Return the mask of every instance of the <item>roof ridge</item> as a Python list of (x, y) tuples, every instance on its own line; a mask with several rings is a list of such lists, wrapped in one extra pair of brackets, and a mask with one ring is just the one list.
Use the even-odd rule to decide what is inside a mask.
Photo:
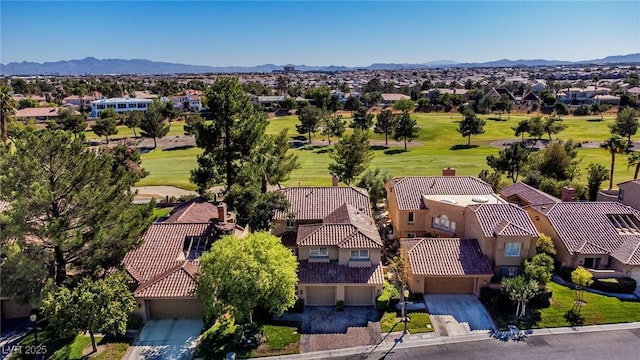
[(184, 209), (178, 218), (176, 222), (180, 221), (193, 206), (194, 206), (195, 202), (195, 201), (192, 200), (188, 206)]
[[(157, 283), (172, 274), (177, 270), (181, 269), (186, 261), (173, 266), (161, 273), (153, 277), (146, 281), (137, 288), (134, 292), (139, 292), (144, 290)], [(188, 275), (191, 276), (191, 274)]]
[[(632, 251), (630, 251), (630, 254), (627, 259), (626, 257), (625, 264), (628, 264), (631, 259), (638, 250), (640, 247), (640, 237), (634, 236), (629, 239), (625, 240), (625, 242), (627, 241), (631, 241), (631, 238), (633, 238), (638, 239), (636, 244)], [(617, 249), (616, 247), (616, 251), (620, 249), (621, 246), (620, 245)], [(625, 243), (623, 242), (621, 245), (622, 245)]]

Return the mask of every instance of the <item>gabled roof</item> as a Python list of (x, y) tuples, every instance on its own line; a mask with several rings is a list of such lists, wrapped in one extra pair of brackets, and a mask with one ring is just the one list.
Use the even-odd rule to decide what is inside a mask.
[(480, 224), (485, 237), (502, 236), (525, 236), (538, 237), (539, 234), (526, 211), (512, 204), (483, 204), (479, 205), (471, 205), (468, 207), (477, 219)]
[(482, 252), (477, 240), (473, 239), (445, 238), (422, 238), (418, 239), (403, 239), (400, 241), (401, 245), (407, 252), (412, 274), (417, 275), (442, 276), (479, 275), (493, 275), (493, 271), (486, 256)]
[(381, 262), (370, 267), (361, 267), (353, 268), (343, 265), (339, 265), (335, 260), (328, 263), (316, 263), (305, 261), (299, 261), (298, 272), (299, 283), (304, 284), (330, 284), (334, 283), (355, 284), (384, 284), (384, 276)]
[(555, 197), (530, 186), (521, 182), (517, 182), (500, 190), (499, 192), (500, 196), (509, 201), (516, 201), (525, 205), (552, 205), (562, 201)]
[[(640, 264), (637, 246), (637, 240), (640, 236), (640, 231), (634, 230), (640, 223), (640, 211), (620, 203), (614, 202), (560, 202), (551, 207), (544, 213), (560, 238), (561, 242), (570, 253), (576, 253), (594, 255), (608, 254), (625, 264)], [(621, 217), (626, 221), (632, 220), (632, 229), (620, 229)]]
[(218, 211), (217, 206), (209, 202), (205, 199), (201, 197), (198, 197), (181, 204), (175, 207), (170, 213), (168, 218), (163, 222), (168, 223), (204, 223), (209, 222), (218, 218)]
[[(289, 202), (289, 210), (295, 217), (296, 221), (313, 221), (320, 222), (328, 215), (333, 212), (345, 203), (349, 204), (370, 217), (371, 215), (369, 194), (365, 189), (354, 187), (339, 187), (294, 187), (281, 190), (282, 193)], [(287, 212), (277, 211), (274, 217), (277, 220), (287, 220)]]
[(540, 101), (540, 98), (534, 92), (530, 91), (527, 94), (522, 97), (522, 100), (525, 101)]
[(298, 228), (298, 234), (296, 242), (297, 246), (337, 246), (341, 248), (381, 248), (383, 243), (372, 219), (370, 215), (365, 214), (349, 204), (344, 204), (324, 219), (322, 224), (300, 225)]
[(166, 297), (189, 297), (194, 295), (196, 285), (194, 277), (198, 270), (197, 266), (190, 262), (186, 262), (176, 266), (142, 284), (135, 290), (134, 295), (137, 297), (149, 298)]
[(489, 184), (477, 178), (469, 176), (428, 176), (424, 177), (407, 177), (391, 179), (389, 183), (391, 187), (390, 191), (395, 193), (398, 210), (413, 210), (426, 209), (421, 195), (489, 195), (493, 194), (493, 190)]

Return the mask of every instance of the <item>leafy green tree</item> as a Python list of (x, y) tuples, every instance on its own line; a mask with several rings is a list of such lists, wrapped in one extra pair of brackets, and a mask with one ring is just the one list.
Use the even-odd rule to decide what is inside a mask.
[(502, 176), (502, 171), (491, 171), (484, 169), (479, 172), (478, 178), (491, 185), (492, 189), (496, 192), (501, 188)]
[[(296, 154), (289, 152), (288, 135), (288, 129), (282, 129), (278, 135), (268, 137), (265, 141), (258, 149), (258, 153), (250, 164), (259, 164), (262, 168), (262, 172), (268, 184), (280, 186), (281, 183), (289, 180), (292, 172), (300, 168), (300, 163)], [(266, 188), (264, 185), (262, 192), (266, 192)]]
[(544, 131), (549, 135), (549, 141), (553, 140), (552, 139), (552, 135), (557, 134), (561, 132), (567, 128), (567, 125), (563, 123), (560, 117), (551, 116), (546, 118), (543, 125)]
[(503, 291), (510, 299), (512, 301), (517, 304), (516, 313), (516, 318), (523, 318), (526, 314), (526, 306), (531, 299), (539, 292), (539, 288), (538, 283), (534, 280), (526, 280), (524, 276), (520, 275), (512, 278), (503, 278), (502, 281)]
[(373, 124), (373, 120), (375, 116), (374, 114), (368, 113), (368, 109), (361, 105), (353, 115), (353, 120), (350, 126), (355, 129), (359, 129), (363, 131), (367, 131)]
[(323, 118), (322, 134), (327, 136), (329, 144), (330, 146), (332, 142), (331, 137), (340, 137), (344, 134), (345, 130), (345, 122), (342, 118), (342, 115), (333, 115), (326, 113)]
[(249, 226), (250, 231), (270, 231), (272, 228), (272, 221), (276, 211), (286, 211), (288, 208), (288, 202), (282, 193), (275, 191), (264, 191), (255, 182), (244, 185), (236, 183), (229, 189), (225, 195), (225, 200), (230, 207), (236, 212), (237, 222), (242, 226)]
[(603, 120), (603, 113), (607, 111), (610, 107), (610, 105), (606, 104), (592, 104), (591, 108), (591, 112), (600, 115), (600, 119)]
[(3, 85), (4, 86), (0, 86), (0, 106), (1, 110), (0, 115), (0, 128), (3, 143), (6, 144), (8, 140), (7, 125), (9, 119), (15, 114), (15, 110), (16, 105), (11, 92), (9, 88)]
[(210, 251), (204, 254), (200, 260), (200, 273), (197, 279), (196, 295), (203, 302), (207, 318), (215, 319), (229, 310), (236, 319), (252, 321), (253, 310), (259, 305), (268, 311), (278, 315), (295, 304), (296, 298), (297, 271), (298, 263), (292, 252), (283, 246), (279, 238), (266, 232), (257, 232), (242, 238), (226, 236), (214, 243)]
[(528, 128), (527, 132), (528, 132), (530, 136), (538, 140), (540, 140), (545, 132), (544, 123), (542, 116), (534, 116), (528, 120)]
[(588, 177), (587, 181), (588, 195), (589, 201), (596, 201), (598, 192), (599, 193), (602, 182), (609, 179), (609, 175), (607, 169), (603, 165), (595, 163), (590, 163), (588, 167)]
[(388, 145), (388, 135), (393, 132), (397, 124), (398, 118), (391, 110), (382, 110), (377, 116), (375, 125), (374, 132), (378, 134), (383, 134), (384, 132), (385, 138), (385, 145)]
[(308, 105), (303, 107), (298, 110), (298, 116), (300, 123), (299, 125), (296, 125), (297, 132), (301, 134), (308, 134), (308, 143), (311, 144), (312, 138), (311, 134), (316, 132), (320, 124), (322, 117), (323, 113), (321, 109), (313, 105)]
[(562, 115), (569, 115), (569, 110), (566, 104), (565, 104), (561, 102), (557, 102), (553, 104), (555, 114), (557, 115), (560, 120), (561, 116)]
[(222, 183), (229, 189), (236, 181), (237, 175), (246, 164), (252, 162), (258, 150), (264, 142), (265, 132), (268, 122), (265, 114), (254, 107), (249, 96), (242, 88), (237, 78), (226, 77), (217, 79), (206, 91), (207, 104), (213, 115), (213, 121), (196, 125), (196, 145), (205, 150), (198, 157), (198, 168), (191, 171), (191, 181), (197, 185), (199, 193), (204, 194), (212, 185)]
[[(153, 220), (153, 203), (143, 206), (133, 205), (133, 194), (129, 189), (135, 182), (132, 176), (120, 176), (104, 169), (112, 169), (114, 158), (107, 150), (95, 151), (84, 146), (81, 142), (71, 140), (69, 132), (45, 130), (21, 133), (14, 141), (15, 147), (11, 152), (7, 149), (0, 150), (0, 199), (11, 201), (11, 205), (4, 214), (6, 221), (0, 238), (3, 249), (10, 245), (19, 247), (22, 253), (37, 256), (40, 266), (47, 271), (32, 274), (5, 269), (5, 265), (14, 261), (10, 259), (0, 265), (3, 276), (2, 290), (5, 296), (21, 295), (23, 300), (36, 299), (46, 279), (53, 279), (56, 285), (61, 286), (71, 277), (98, 274), (121, 263), (126, 252), (139, 244), (141, 237)], [(6, 287), (7, 282), (16, 287)]]
[(638, 179), (638, 175), (640, 171), (640, 152), (634, 152), (636, 151), (629, 153), (628, 160), (628, 167), (635, 167), (634, 174), (634, 180)]
[(196, 133), (196, 129), (198, 124), (204, 123), (205, 120), (198, 114), (190, 114), (186, 117), (184, 125), (184, 134), (187, 135), (195, 135)]
[(387, 196), (385, 185), (386, 183), (391, 177), (388, 171), (376, 168), (374, 169), (367, 169), (359, 178), (355, 185), (367, 190), (369, 194), (372, 208), (376, 208), (378, 202), (382, 201)]
[(615, 123), (611, 125), (611, 133), (619, 135), (622, 137), (626, 137), (628, 144), (631, 144), (631, 137), (637, 133), (638, 127), (639, 122), (637, 112), (633, 108), (627, 107), (618, 112)]
[(344, 136), (335, 146), (334, 152), (330, 153), (330, 157), (333, 161), (328, 168), (331, 173), (335, 173), (344, 183), (348, 185), (360, 175), (369, 165), (374, 156), (373, 150), (370, 149), (369, 137), (368, 132), (356, 129), (353, 134)]
[(72, 132), (74, 135), (74, 139), (77, 138), (78, 134), (82, 134), (86, 128), (87, 124), (83, 115), (79, 114), (75, 114), (73, 110), (66, 108), (62, 108), (59, 112), (58, 122), (62, 125), (62, 129), (68, 131)]
[(550, 256), (554, 256), (557, 252), (555, 248), (555, 246), (552, 239), (548, 235), (541, 233), (540, 234), (540, 235), (536, 241), (536, 251), (539, 255), (541, 253), (546, 254)]
[(410, 116), (409, 113), (403, 113), (398, 121), (394, 130), (394, 139), (397, 141), (403, 138), (404, 144), (404, 151), (407, 151), (407, 143), (418, 137), (419, 132), (421, 128), (417, 125), (417, 121)]
[(17, 108), (18, 110), (28, 108), (35, 108), (39, 107), (39, 101), (35, 99), (25, 98), (27, 99), (21, 99), (18, 101)]
[(157, 138), (161, 138), (165, 136), (169, 133), (171, 124), (165, 122), (165, 116), (164, 114), (166, 110), (165, 104), (160, 100), (155, 99), (149, 106), (147, 110), (144, 114), (143, 118), (140, 124), (141, 136), (145, 138), (152, 138), (154, 142), (154, 148), (157, 148)]
[(576, 144), (569, 140), (565, 142), (551, 142), (544, 150), (533, 153), (529, 158), (528, 164), (531, 169), (538, 170), (542, 176), (548, 177), (557, 180), (563, 180), (572, 179), (575, 175), (579, 160), (576, 159), (577, 155)]
[(611, 156), (611, 166), (609, 180), (609, 190), (611, 190), (613, 186), (613, 179), (615, 163), (615, 158), (616, 154), (622, 154), (627, 150), (628, 146), (628, 142), (619, 135), (613, 135), (600, 145), (600, 147), (609, 152)]
[(393, 104), (393, 108), (396, 110), (401, 111), (404, 113), (408, 113), (414, 110), (415, 104), (412, 100), (408, 99), (400, 99)]
[(356, 110), (362, 106), (362, 104), (359, 97), (355, 96), (349, 96), (345, 103), (345, 110), (348, 110), (352, 112), (356, 111)]
[(526, 164), (529, 157), (530, 152), (519, 143), (513, 143), (507, 148), (500, 150), (498, 156), (490, 155), (487, 158), (487, 164), (493, 169), (498, 172), (506, 172), (508, 177), (515, 183), (517, 180), (520, 172)]
[(529, 133), (529, 119), (524, 119), (520, 121), (519, 121), (517, 125), (514, 127), (512, 127), (512, 130), (514, 130), (514, 135), (517, 136), (521, 136), (522, 138), (522, 142), (524, 142), (525, 138), (525, 133)]
[(117, 124), (117, 114), (114, 109), (110, 108), (100, 112), (100, 117), (95, 123), (92, 127), (92, 129), (96, 135), (101, 136), (105, 136), (107, 144), (109, 143), (109, 135), (114, 135), (118, 133)]
[(128, 278), (126, 274), (121, 272), (111, 273), (100, 279), (83, 278), (75, 288), (53, 286), (53, 289), (48, 289), (47, 293), (42, 302), (42, 309), (46, 318), (59, 335), (66, 337), (76, 336), (80, 332), (88, 332), (90, 336), (93, 352), (97, 351), (95, 332), (119, 335), (125, 335), (128, 314), (135, 309), (135, 300), (128, 286)]
[(589, 287), (593, 282), (593, 275), (585, 268), (580, 266), (574, 270), (571, 274), (571, 280), (576, 286), (576, 296), (575, 300), (580, 303), (583, 301), (584, 289), (585, 287)]
[(539, 253), (534, 256), (531, 260), (525, 260), (523, 264), (523, 272), (526, 280), (533, 280), (540, 284), (546, 284), (551, 281), (552, 274), (554, 269), (554, 262), (552, 257), (544, 253)]
[(133, 130), (134, 136), (136, 138), (138, 137), (136, 132), (136, 128), (140, 127), (145, 115), (140, 111), (136, 110), (132, 110), (134, 111), (129, 111), (127, 112), (125, 117), (124, 122), (125, 125)]
[(471, 135), (478, 135), (484, 133), (484, 125), (486, 124), (485, 120), (478, 117), (473, 110), (469, 108), (465, 110), (463, 114), (464, 118), (459, 124), (457, 130), (463, 137), (467, 137), (468, 141), (467, 145), (470, 146)]
[(114, 177), (132, 176), (132, 182), (136, 183), (141, 179), (148, 176), (149, 172), (141, 167), (141, 160), (140, 153), (137, 147), (123, 144), (119, 144), (109, 150), (113, 157), (113, 161), (111, 169)]
[(305, 93), (305, 98), (312, 100), (313, 104), (318, 108), (324, 110), (328, 109), (329, 104), (331, 101), (331, 89), (326, 86), (319, 86), (321, 87), (316, 87), (308, 89)]
[(429, 98), (423, 97), (422, 97), (417, 100), (417, 107), (416, 111), (424, 112), (428, 112), (430, 108), (430, 102)]

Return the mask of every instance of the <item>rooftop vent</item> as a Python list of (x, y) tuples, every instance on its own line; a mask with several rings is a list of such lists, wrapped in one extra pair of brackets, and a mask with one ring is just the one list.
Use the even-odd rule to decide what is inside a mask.
[(481, 196), (474, 196), (472, 199), (473, 202), (480, 203), (486, 203), (490, 200), (488, 198)]

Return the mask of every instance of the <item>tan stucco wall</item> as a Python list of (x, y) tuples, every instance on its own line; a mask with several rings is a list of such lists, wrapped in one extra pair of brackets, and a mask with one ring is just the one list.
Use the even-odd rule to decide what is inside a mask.
[(626, 205), (630, 206), (636, 209), (640, 209), (640, 185), (632, 182), (627, 183), (618, 185), (620, 189), (624, 191), (623, 196), (622, 202)]
[[(339, 253), (338, 262), (341, 265), (349, 265), (350, 253), (351, 249), (339, 249)], [(371, 264), (376, 264), (380, 263), (381, 257), (381, 249), (369, 249), (369, 255)]]
[(425, 279), (428, 277), (430, 280), (445, 281), (452, 278), (459, 278), (470, 277), (474, 278), (474, 294), (479, 297), (480, 293), (480, 290), (484, 287), (488, 285), (490, 281), (491, 275), (466, 276), (450, 277), (424, 276), (426, 275), (415, 275), (410, 277), (408, 283), (410, 289), (412, 293), (424, 293), (424, 287)]
[[(391, 197), (389, 204), (389, 215), (394, 227), (395, 233), (398, 238), (407, 238), (409, 233), (414, 233), (417, 237), (421, 237), (425, 236), (429, 233), (436, 236), (445, 237), (462, 237), (465, 231), (464, 207), (437, 201), (431, 201), (427, 200), (426, 203), (429, 209), (425, 210), (398, 210), (395, 200), (395, 194), (392, 193), (387, 195)], [(433, 218), (443, 214), (446, 215), (450, 221), (456, 221), (456, 228), (455, 232), (451, 232), (439, 229), (433, 228), (432, 223)], [(410, 224), (408, 220), (410, 211), (414, 213), (414, 222)]]
[[(309, 258), (309, 252), (311, 247), (305, 246), (299, 246), (298, 249), (298, 260), (308, 260)], [(334, 246), (326, 246), (328, 247), (329, 257), (330, 260), (338, 260), (339, 256), (339, 251), (338, 247)]]
[(150, 300), (186, 300), (185, 306), (191, 306), (191, 302), (197, 298), (193, 297), (188, 297), (186, 298), (135, 298), (135, 308), (132, 313), (136, 315), (141, 317), (145, 323), (150, 319), (150, 313), (149, 304)]

